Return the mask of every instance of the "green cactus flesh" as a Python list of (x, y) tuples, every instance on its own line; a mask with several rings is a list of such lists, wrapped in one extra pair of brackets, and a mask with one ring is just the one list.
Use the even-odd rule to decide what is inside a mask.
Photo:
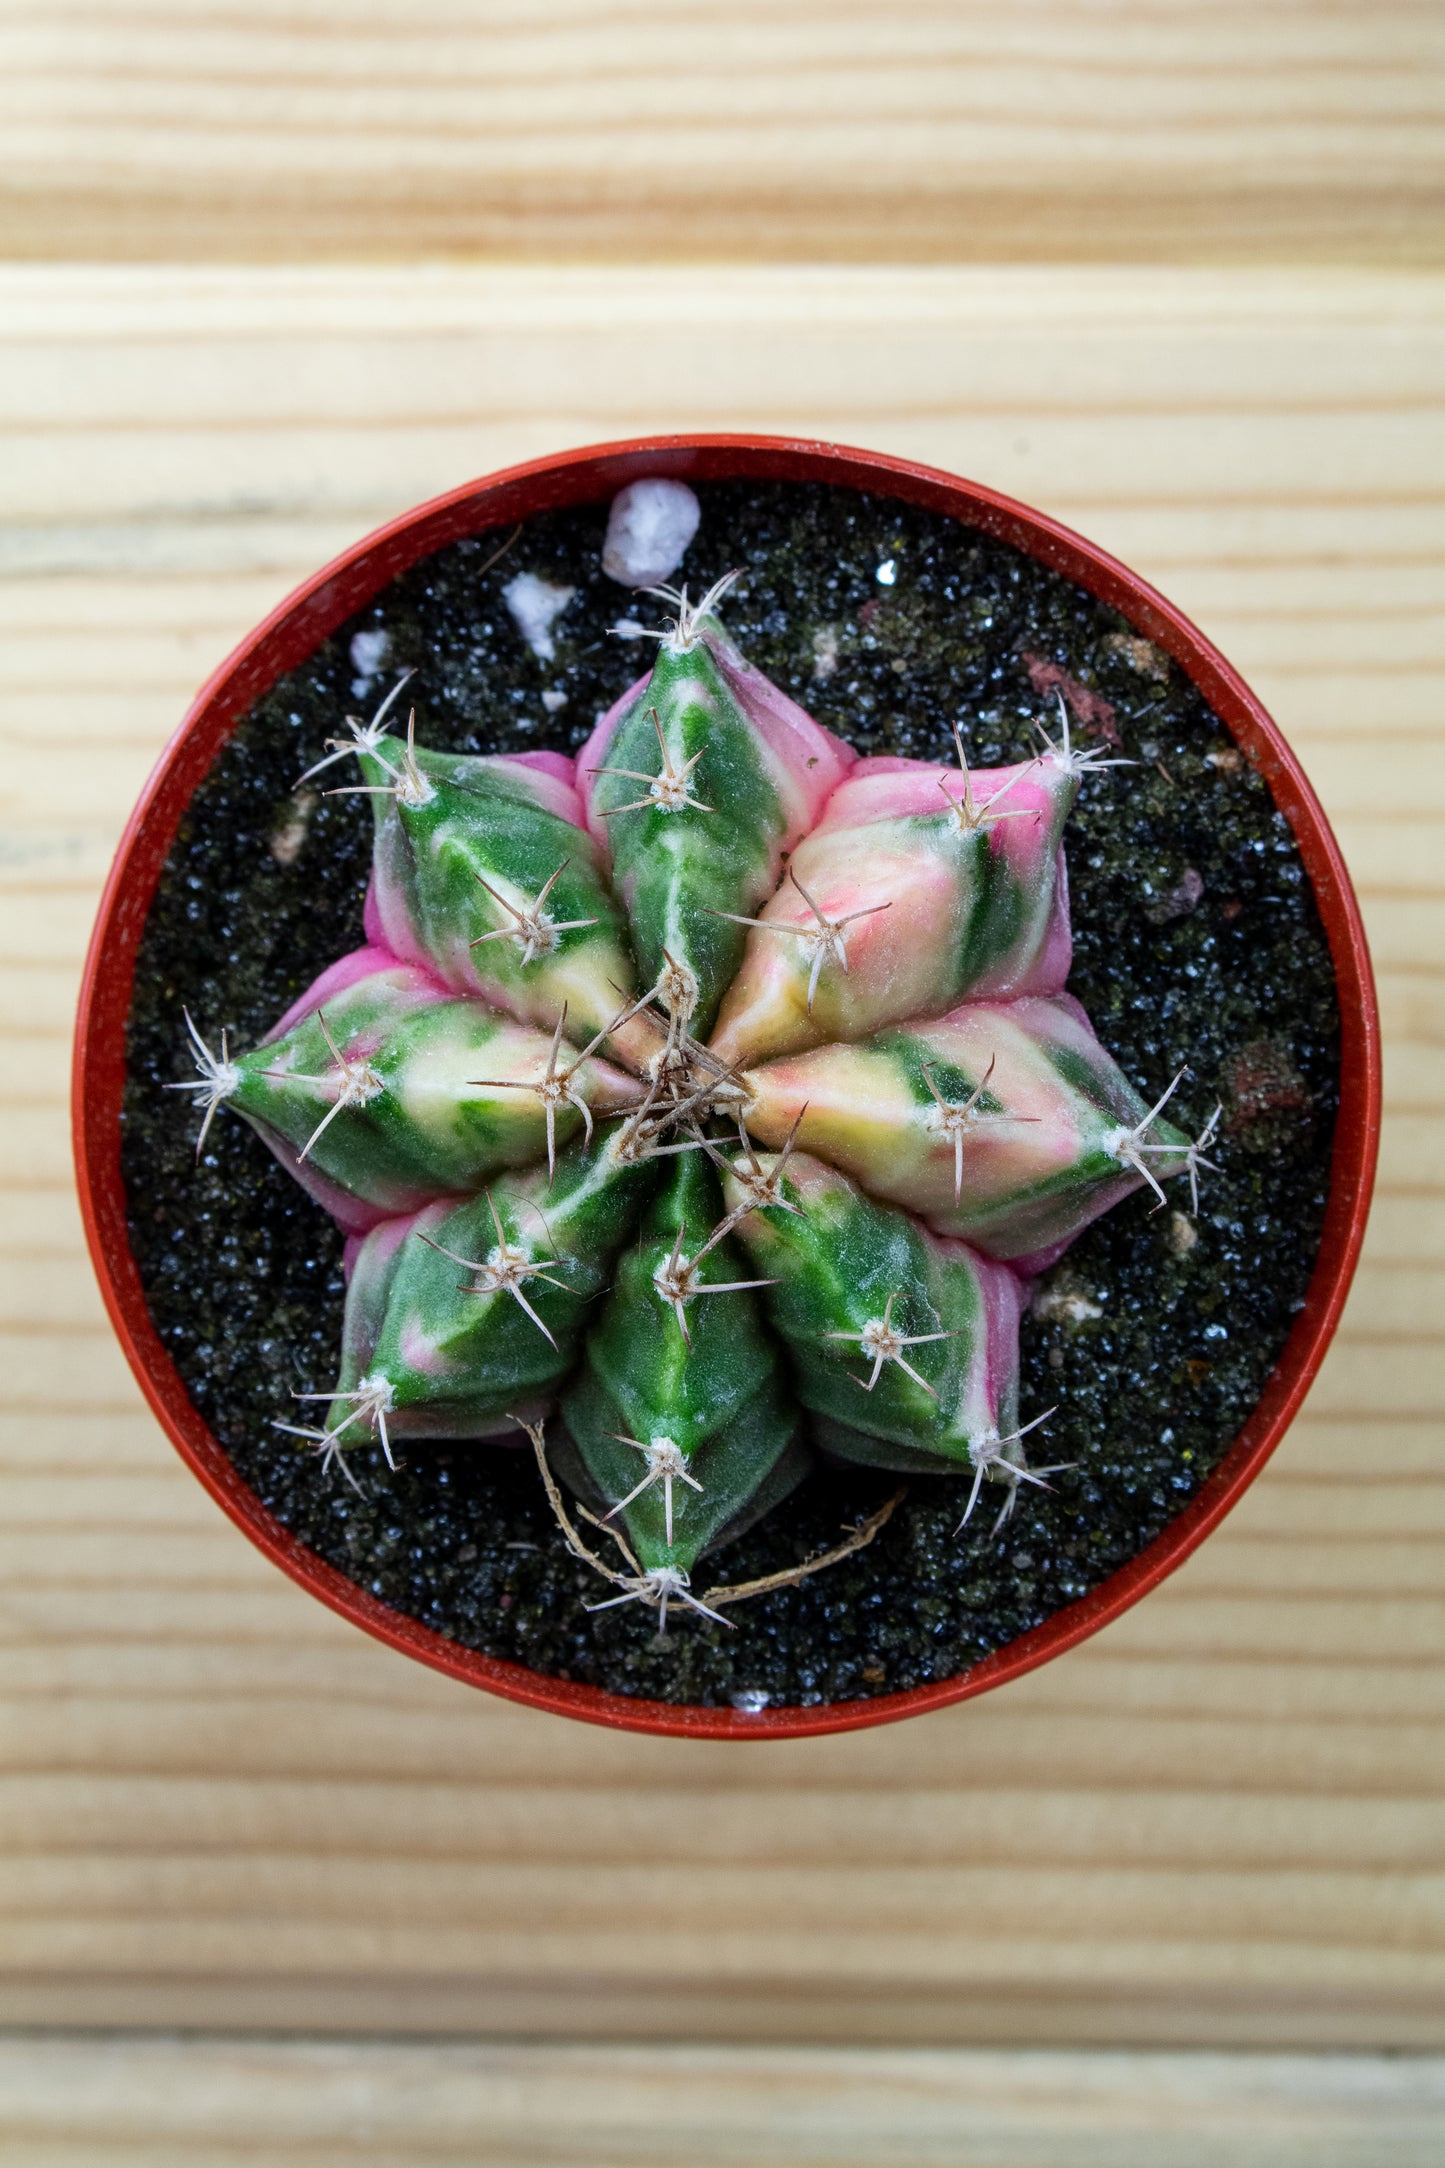
[(349, 1435), (381, 1426), (361, 1403), (377, 1400), (387, 1418), (388, 1435), (479, 1437), (508, 1432), (552, 1397), (575, 1363), (587, 1322), (612, 1260), (630, 1232), (656, 1171), (644, 1161), (618, 1161), (616, 1127), (591, 1152), (575, 1147), (561, 1157), (550, 1186), (543, 1167), (503, 1176), (487, 1191), (460, 1204), (434, 1203), (403, 1221), (384, 1222), (362, 1241), (348, 1287), (342, 1363), (332, 1424), (345, 1421)]
[[(627, 1530), (644, 1567), (690, 1567), (723, 1527), (734, 1521), (793, 1439), (798, 1417), (754, 1289), (743, 1283), (756, 1278), (738, 1244), (727, 1237), (706, 1248), (724, 1216), (716, 1175), (700, 1153), (674, 1159), (674, 1172), (648, 1212), (638, 1240), (621, 1256), (614, 1286), (588, 1339), (586, 1371), (563, 1400), (563, 1416), (592, 1478), (611, 1506), (635, 1491), (624, 1511)], [(675, 1482), (646, 1474), (658, 1460), (682, 1470)], [(675, 1541), (667, 1539), (669, 1490)], [(694, 1273), (691, 1261), (706, 1250)]]
[[(972, 1003), (930, 1023), (882, 1032), (866, 1045), (836, 1045), (764, 1065), (746, 1078), (753, 1097), (748, 1126), (761, 1143), (779, 1146), (797, 1125), (798, 1146), (826, 1158), (877, 1194), (922, 1215), (937, 1231), (967, 1240), (994, 1257), (1015, 1260), (1058, 1249), (1138, 1182), (1147, 1167), (1158, 1181), (1187, 1170), (1190, 1140), (1151, 1110), (1112, 1062), (1071, 1000), (1023, 998), (1007, 1003)], [(1143, 1154), (1129, 1157), (1135, 1133)]]
[(759, 741), (704, 641), (682, 652), (664, 648), (646, 687), (617, 727), (596, 772), (593, 804), (597, 818), (608, 823), (616, 885), (626, 904), (643, 983), (656, 981), (669, 957), (691, 974), (696, 987), (693, 1022), (698, 1031), (708, 1028), (742, 955), (746, 931), (729, 914), (747, 915), (775, 886), (785, 823), (780, 797), (768, 774)]
[[(745, 1211), (737, 1226), (740, 1239), (757, 1272), (773, 1279), (762, 1300), (789, 1354), (798, 1399), (817, 1417), (906, 1451), (905, 1465), (965, 1462), (984, 1440), (1013, 1432), (1017, 1419), (1017, 1331), (1021, 1292), (1016, 1275), (956, 1242), (938, 1239), (909, 1214), (873, 1200), (835, 1169), (800, 1153), (791, 1158), (781, 1183), (781, 1204)], [(735, 1178), (726, 1180), (729, 1204), (745, 1208), (748, 1194)], [(765, 1178), (777, 1164), (765, 1155), (756, 1162)]]
[[(422, 964), (458, 993), (476, 994), (517, 1019), (551, 1030), (566, 1007), (571, 1029), (585, 1041), (602, 1031), (634, 983), (625, 922), (600, 866), (597, 848), (584, 828), (561, 809), (572, 797), (544, 789), (550, 779), (508, 757), (464, 756), (411, 749), (418, 781), (407, 794), (394, 746), (358, 754), (365, 790), (375, 793), (374, 897), (385, 937), (397, 954)], [(527, 923), (545, 889), (541, 920), (529, 945)]]

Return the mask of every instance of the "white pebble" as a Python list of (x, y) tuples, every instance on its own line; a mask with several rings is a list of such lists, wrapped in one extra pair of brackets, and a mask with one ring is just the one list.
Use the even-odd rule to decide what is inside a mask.
[(876, 569), (875, 578), (878, 584), (889, 587), (895, 584), (897, 576), (897, 561), (891, 558), (880, 563)]
[(700, 522), (700, 504), (686, 484), (662, 477), (646, 477), (626, 486), (612, 502), (602, 556), (603, 569), (610, 578), (626, 586), (647, 586), (665, 579), (678, 568)]
[(610, 629), (613, 635), (621, 639), (630, 641), (639, 639), (645, 636), (646, 628), (637, 620), (625, 618), (617, 621)]
[(555, 586), (528, 571), (515, 576), (503, 590), (503, 598), (514, 621), (533, 653), (543, 660), (552, 660), (556, 652), (551, 630), (555, 621), (577, 592), (574, 586)]
[(349, 651), (351, 663), (358, 673), (365, 676), (375, 675), (380, 668), (390, 645), (390, 634), (385, 628), (361, 630), (352, 637)]
[(364, 698), (372, 681), (382, 667), (390, 646), (390, 633), (383, 628), (363, 630), (353, 635), (349, 650), (350, 660), (356, 675), (351, 688), (353, 697)]
[(543, 691), (540, 697), (543, 706), (548, 714), (556, 714), (566, 707), (569, 695), (563, 690), (554, 688)]
[(1034, 1296), (1031, 1305), (1034, 1314), (1049, 1320), (1076, 1323), (1098, 1319), (1104, 1314), (1101, 1306), (1065, 1277), (1057, 1283), (1040, 1287)]
[(1178, 1256), (1186, 1255), (1196, 1247), (1200, 1238), (1194, 1223), (1184, 1214), (1176, 1210), (1171, 1213), (1167, 1234), (1167, 1244), (1172, 1253)]

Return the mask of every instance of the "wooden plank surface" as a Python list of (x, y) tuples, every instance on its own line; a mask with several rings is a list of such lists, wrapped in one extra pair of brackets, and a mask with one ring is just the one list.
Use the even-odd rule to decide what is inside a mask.
[(248, 2158), (273, 2168), (533, 2168), (639, 2168), (681, 2161), (699, 2168), (1089, 2168), (1438, 2168), (1445, 2131), (1445, 2068), (1438, 2058), (1271, 2055), (665, 2048), (127, 2039), (85, 2037), (0, 2040), (0, 2161), (21, 2168), (224, 2168)]
[(494, 253), (722, 260), (1441, 262), (1445, 252), (1445, 20), (1435, 0), (1279, 0), (1265, 8), (1234, 0), (1041, 0), (1013, 8), (976, 0), (787, 0), (303, 0), (4, 1), (0, 9), (0, 77), (6, 84), (0, 254), (27, 258), (249, 260)]
[[(1445, 1192), (1431, 1148), (1442, 1112), (1445, 719), (1440, 569), (1445, 558), (1445, 278), (1173, 272), (112, 271), (41, 268), (0, 273), (0, 609), (6, 655), (0, 812), (4, 1003), (3, 1499), (0, 1570), (0, 2017), (20, 2022), (527, 2032), (811, 2041), (1440, 2045), (1445, 2034), (1439, 1790), (1445, 1769), (1441, 1315)], [(684, 424), (810, 430), (921, 455), (1034, 499), (1117, 550), (1191, 610), (1257, 684), (1316, 775), (1360, 882), (1382, 976), (1391, 1121), (1367, 1261), (1342, 1334), (1299, 1424), (1233, 1519), (1172, 1583), (1090, 1645), (982, 1703), (871, 1735), (738, 1751), (609, 1735), (497, 1704), (382, 1651), (323, 1612), (258, 1559), (183, 1473), (144, 1412), (99, 1311), (70, 1197), (62, 1099), (74, 982), (99, 880), (125, 811), (193, 686), (292, 580), (374, 521), (465, 475), (566, 442)]]

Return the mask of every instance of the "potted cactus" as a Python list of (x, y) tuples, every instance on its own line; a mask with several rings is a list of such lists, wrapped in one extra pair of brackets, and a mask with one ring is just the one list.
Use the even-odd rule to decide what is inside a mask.
[[(721, 443), (573, 455), (423, 508), (290, 603), (205, 693), (134, 827), (100, 920), (83, 1016), (77, 1092), (83, 1190), (111, 1310), (173, 1437), (246, 1529), (327, 1601), (443, 1668), (554, 1708), (649, 1728), (757, 1735), (868, 1722), (978, 1690), (1086, 1632), (1184, 1556), (1264, 1458), (1318, 1361), (1354, 1263), (1376, 1119), (1368, 976), (1351, 897), (1324, 827), (1267, 721), (1194, 632), (1097, 552), (983, 491), (857, 454)], [(1073, 910), (1109, 850), (1070, 868), (1090, 798), (1159, 802), (1150, 836), (1199, 819), (1153, 737), (1014, 629), (1018, 747), (999, 759), (1006, 723), (932, 687), (884, 734), (827, 691), (841, 639), (864, 651), (899, 571), (895, 499), (994, 538), (991, 576), (1019, 550), (1098, 602), (1091, 635), (1139, 679), (1138, 712), (1191, 711), (1167, 752), (1206, 794), (1254, 789), (1228, 831), (1243, 891), (1256, 845), (1289, 898), (1294, 1034), (1272, 983), (1244, 996), (1227, 1060), (1175, 1041), (1168, 1070), (1132, 1075), (1088, 1011), (1139, 1016), (1222, 968), (1188, 921), (1207, 877), (1142, 883), (1159, 984), (1137, 940), (1105, 971), (1097, 881), (1083, 978), (1071, 978)], [(588, 729), (556, 660), (580, 549), (568, 530), (562, 583), (519, 561), (559, 504), (596, 523), (594, 585), (667, 573), (710, 533), (705, 484), (723, 478), (874, 493), (873, 591), (838, 628), (804, 612), (811, 678), (842, 730), (821, 721), (735, 637), (738, 610), (801, 579), (760, 541), (698, 597), (663, 587), (654, 628), (621, 617), (591, 679), (613, 692)], [(197, 864), (230, 844), (222, 772), (248, 745), (234, 725), (298, 685), (329, 636), (367, 700), (316, 741), (336, 671), (270, 737), (304, 744), (305, 771), (264, 781), (269, 867), (285, 884), (324, 823), (350, 854), (295, 916), (300, 953), (236, 959), (234, 915), (195, 948)], [(451, 547), (460, 591), (515, 654), (560, 742), (536, 747), (533, 716), (482, 749), (445, 719), (447, 612), (428, 604), (389, 655), (399, 580)], [(243, 1307), (294, 1323), (305, 1274), (327, 1297), (289, 1348), (271, 1330), (225, 1355), (181, 1288), (155, 1108), (163, 1084), (197, 1101), (196, 1175), (178, 1211), (210, 1229)], [(1195, 1336), (1165, 1421), (1131, 1468), (1116, 1432), (1146, 1424), (1140, 1349), (1072, 1395), (1109, 1272)], [(247, 1197), (216, 1120), (238, 1114), (269, 1150), (265, 1205)], [(148, 1076), (136, 1050), (185, 1017), (193, 1073)], [(1256, 1345), (1213, 1360), (1229, 1280), (1257, 1315)], [(232, 1043), (236, 1008), (256, 1014), (263, 980), (290, 997), (248, 1044)], [(1324, 1206), (1317, 1261), (1297, 1239), (1311, 1179)], [(1246, 1190), (1260, 1207), (1259, 1255), (1244, 1261), (1237, 1215)], [(1201, 1258), (1200, 1178), (1229, 1191)], [(643, 638), (654, 652), (624, 687), (623, 642)], [(1245, 759), (1274, 765), (1272, 805)]]

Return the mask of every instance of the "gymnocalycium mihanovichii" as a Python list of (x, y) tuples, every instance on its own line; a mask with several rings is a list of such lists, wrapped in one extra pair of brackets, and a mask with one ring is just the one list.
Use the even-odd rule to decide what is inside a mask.
[(1067, 716), (1013, 767), (972, 772), (956, 730), (957, 765), (858, 756), (744, 661), (716, 614), (727, 579), (695, 605), (673, 590), (654, 668), (620, 697), (579, 754), (441, 755), (418, 743), (414, 708), (401, 730), (400, 680), (369, 723), (351, 719), (311, 775), (355, 758), (376, 826), (365, 948), (332, 964), (253, 1051), (214, 1050), (188, 1015), (204, 1141), (218, 1106), (237, 1110), (348, 1233), (348, 1298), (336, 1386), (275, 1424), (359, 1487), (349, 1455), (416, 1436), (482, 1441), (526, 1433), (568, 1542), (611, 1585), (598, 1603), (678, 1604), (723, 1621), (728, 1602), (818, 1569), (870, 1539), (889, 1507), (795, 1570), (762, 1583), (693, 1587), (700, 1561), (787, 1498), (817, 1452), (921, 1477), (963, 1477), (962, 1527), (990, 1488), (1000, 1534), (1024, 1490), (1069, 1474), (1031, 1461), (1018, 1411), (1018, 1327), (1032, 1278), (1124, 1195), (1205, 1169), (1219, 1109), (1192, 1140), (1163, 1116), (1186, 1070), (1142, 1093), (1121, 1073), (1072, 996), (1064, 827), (1078, 789), (1112, 761), (1071, 743)]

